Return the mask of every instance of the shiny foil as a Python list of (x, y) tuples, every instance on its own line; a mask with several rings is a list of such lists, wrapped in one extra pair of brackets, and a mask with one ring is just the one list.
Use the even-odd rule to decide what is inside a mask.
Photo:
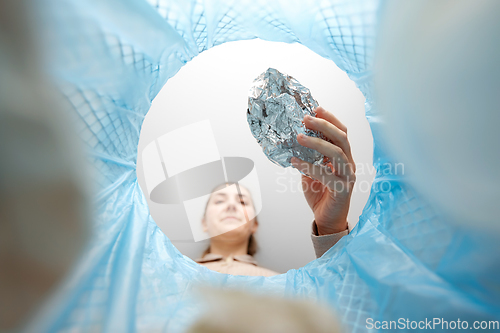
[(315, 150), (303, 146), (299, 144), (296, 137), (300, 133), (310, 136), (324, 138), (321, 133), (307, 129), (303, 123), (304, 115), (316, 116), (315, 109), (319, 104), (312, 96), (309, 89), (300, 84), (296, 79), (273, 68), (269, 69), (254, 80), (249, 92), (247, 118), (252, 133), (262, 148), (265, 155), (273, 162), (283, 167), (291, 166), (290, 160), (293, 156), (316, 165), (326, 165), (330, 160)]

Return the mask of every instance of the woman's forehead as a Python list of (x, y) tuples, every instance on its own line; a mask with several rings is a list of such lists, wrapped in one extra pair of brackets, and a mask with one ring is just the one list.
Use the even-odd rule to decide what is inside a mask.
[(236, 186), (236, 184), (231, 184), (231, 185), (224, 187), (213, 192), (213, 196), (218, 195), (223, 195), (221, 196), (230, 195), (235, 195), (237, 196), (241, 194), (243, 196), (250, 198), (250, 194), (248, 190), (242, 186)]

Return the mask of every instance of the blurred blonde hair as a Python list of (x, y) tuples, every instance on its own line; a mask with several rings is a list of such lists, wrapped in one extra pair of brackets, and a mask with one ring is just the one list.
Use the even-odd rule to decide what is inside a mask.
[(242, 291), (205, 289), (202, 293), (203, 299), (207, 305), (207, 311), (188, 329), (187, 333), (317, 333), (336, 333), (341, 332), (339, 323), (330, 307), (326, 305), (322, 305), (312, 300), (299, 300), (257, 295)]

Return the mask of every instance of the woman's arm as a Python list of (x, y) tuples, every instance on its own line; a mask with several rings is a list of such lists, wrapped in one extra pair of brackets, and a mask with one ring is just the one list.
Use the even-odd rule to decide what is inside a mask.
[(319, 106), (316, 110), (316, 117), (304, 116), (304, 123), (307, 128), (321, 132), (328, 140), (298, 134), (297, 141), (303, 146), (316, 150), (332, 160), (328, 167), (317, 166), (294, 157), (291, 161), (292, 165), (310, 177), (302, 176), (302, 188), (306, 199), (313, 212), (317, 228), (318, 236), (335, 234), (345, 232), (348, 228), (347, 218), (351, 196), (355, 181), (355, 164), (352, 157), (350, 145), (347, 138), (347, 128), (331, 113)]
[(338, 242), (342, 237), (349, 234), (349, 230), (344, 231), (332, 234), (324, 235), (319, 235), (317, 229), (315, 221), (313, 221), (312, 228), (311, 238), (316, 256), (316, 258), (319, 258)]

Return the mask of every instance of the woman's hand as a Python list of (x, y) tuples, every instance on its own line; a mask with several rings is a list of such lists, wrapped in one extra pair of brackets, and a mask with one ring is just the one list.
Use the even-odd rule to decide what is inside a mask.
[(328, 167), (320, 167), (293, 157), (291, 161), (292, 165), (304, 173), (309, 175), (313, 178), (302, 175), (302, 188), (306, 199), (313, 212), (319, 235), (325, 235), (344, 231), (348, 228), (347, 219), (351, 196), (355, 181), (355, 166), (347, 136), (347, 129), (333, 114), (318, 106), (316, 110), (316, 117), (304, 116), (304, 123), (307, 128), (321, 132), (329, 141), (300, 134), (297, 137), (298, 142), (303, 146), (313, 149), (330, 158), (331, 162)]

